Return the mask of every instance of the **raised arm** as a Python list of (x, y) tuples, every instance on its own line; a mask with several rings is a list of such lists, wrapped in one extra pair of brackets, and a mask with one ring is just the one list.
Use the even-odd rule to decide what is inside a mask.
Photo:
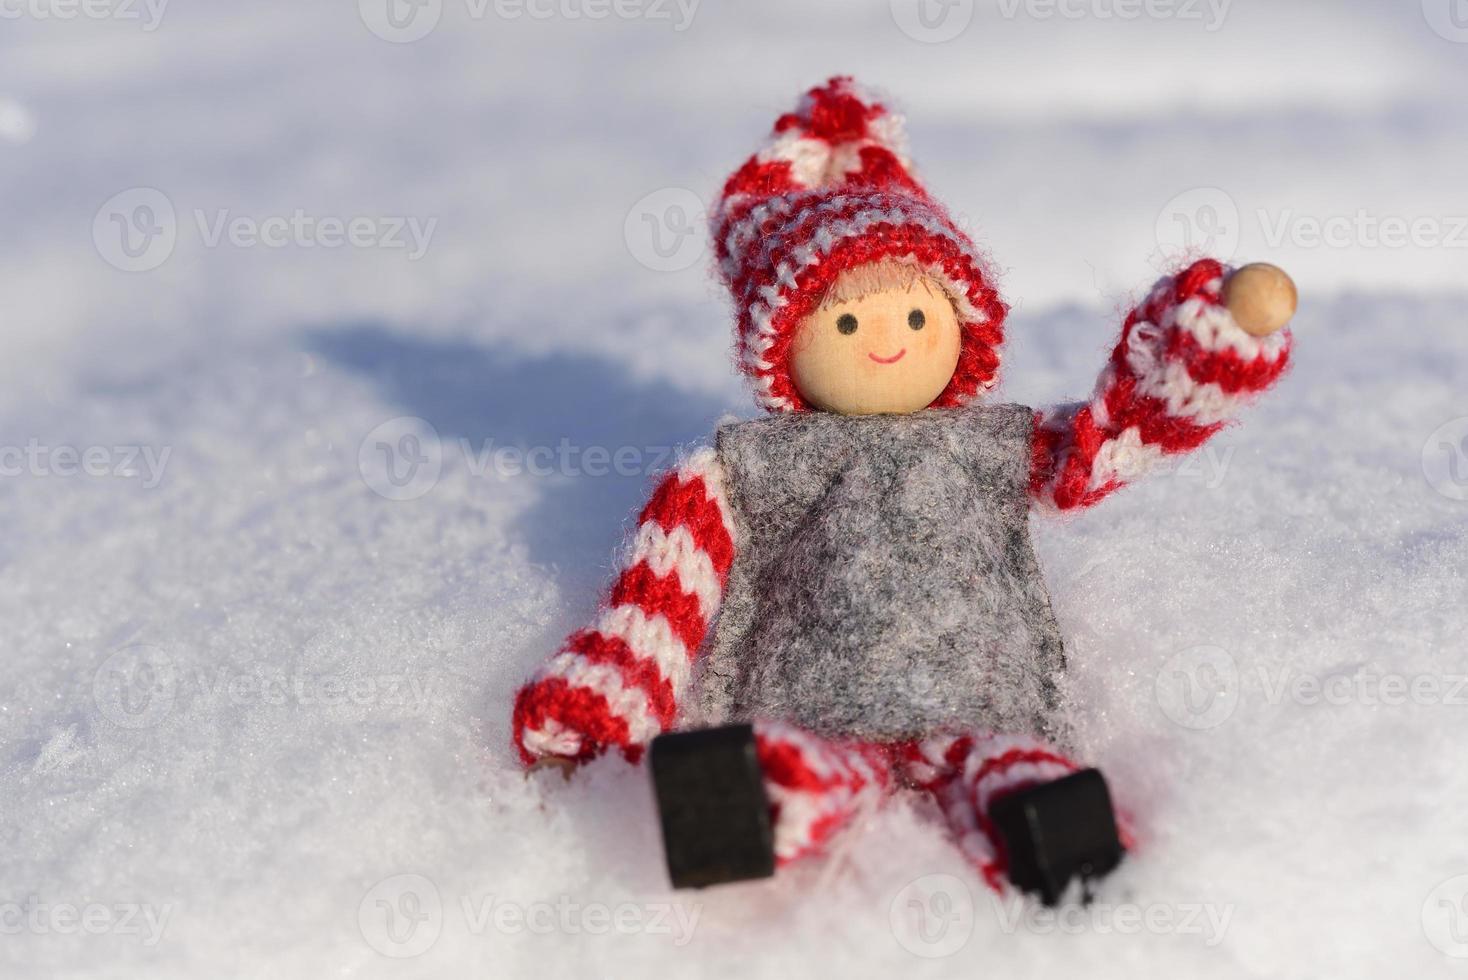
[(1090, 506), (1148, 471), (1166, 456), (1193, 451), (1225, 426), (1252, 398), (1273, 385), (1288, 366), (1292, 341), (1290, 331), (1281, 329), (1294, 313), (1295, 293), (1289, 278), (1272, 266), (1248, 266), (1236, 272), (1213, 260), (1203, 260), (1157, 283), (1144, 303), (1130, 313), (1090, 401), (1056, 407), (1037, 413), (1030, 492), (1041, 508), (1064, 511)]
[(720, 603), (735, 550), (733, 527), (724, 493), (723, 474), (713, 450), (703, 448), (663, 479), (643, 511), (607, 601), (592, 627), (572, 634), (560, 649), (518, 693), (513, 710), (513, 741), (527, 766), (541, 760), (584, 761), (614, 747), (635, 761), (649, 741), (672, 725), (689, 686), (692, 663)]

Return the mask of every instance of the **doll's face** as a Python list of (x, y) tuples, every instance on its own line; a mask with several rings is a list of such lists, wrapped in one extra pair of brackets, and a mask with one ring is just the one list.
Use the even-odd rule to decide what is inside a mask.
[(910, 413), (927, 407), (946, 388), (957, 366), (962, 339), (957, 315), (944, 290), (921, 277), (850, 297), (850, 290), (832, 289), (833, 295), (799, 324), (791, 349), (791, 377), (800, 394), (819, 409), (845, 415)]

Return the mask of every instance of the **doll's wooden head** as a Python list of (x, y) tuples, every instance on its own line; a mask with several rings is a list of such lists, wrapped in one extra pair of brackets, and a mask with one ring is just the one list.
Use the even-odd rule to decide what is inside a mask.
[(962, 341), (958, 316), (949, 293), (915, 264), (886, 260), (845, 270), (823, 296), (817, 309), (799, 322), (789, 351), (791, 377), (798, 392), (814, 408), (844, 415), (897, 414), (917, 411), (930, 406), (949, 385), (959, 361)]

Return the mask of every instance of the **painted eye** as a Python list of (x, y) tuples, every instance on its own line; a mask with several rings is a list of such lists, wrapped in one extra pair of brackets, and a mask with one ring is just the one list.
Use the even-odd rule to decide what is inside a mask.
[(846, 313), (837, 318), (836, 325), (839, 332), (844, 335), (849, 335), (855, 333), (858, 327), (858, 322), (856, 317), (852, 314)]
[(912, 309), (908, 315), (908, 324), (911, 329), (915, 330), (919, 330), (924, 327), (926, 320), (924, 313), (919, 309)]

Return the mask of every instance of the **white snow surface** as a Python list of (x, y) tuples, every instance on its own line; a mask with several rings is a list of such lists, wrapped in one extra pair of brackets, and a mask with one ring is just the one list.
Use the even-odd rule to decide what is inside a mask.
[[(925, 44), (897, 29), (905, 2), (696, 3), (691, 21), (584, 17), (596, 0), (560, 0), (548, 19), (448, 0), (432, 33), (402, 45), (373, 36), (374, 3), (193, 3), (111, 6), (117, 16), (62, 19), (40, 0), (8, 4), (0, 35), (0, 330), (0, 974), (17, 977), (1034, 977), (1449, 976), (1468, 970), (1468, 765), (1468, 501), (1468, 325), (1464, 314), (1468, 45), (1455, 41), (1449, 3), (1234, 2), (1211, 30), (1205, 3), (1179, 0), (1176, 16), (1108, 17), (1127, 2), (980, 3), (957, 38)], [(1055, 923), (992, 902), (925, 801), (899, 796), (829, 855), (768, 881), (686, 894), (667, 888), (645, 772), (606, 758), (575, 776), (523, 775), (508, 746), (508, 703), (520, 680), (589, 614), (663, 449), (703, 439), (724, 413), (754, 413), (729, 364), (729, 313), (700, 255), (669, 272), (648, 267), (633, 204), (666, 187), (708, 198), (801, 89), (843, 70), (887, 91), (906, 108), (921, 172), (993, 255), (1013, 307), (1004, 397), (1035, 405), (1085, 395), (1114, 337), (1118, 313), (1177, 253), (1175, 197), (1222, 251), (1286, 265), (1302, 287), (1295, 369), (1270, 397), (1188, 468), (1156, 477), (1073, 521), (1035, 520), (1038, 546), (1069, 646), (1069, 690), (1088, 759), (1104, 769), (1141, 842), (1089, 911)], [(258, 221), (299, 212), (314, 218), (438, 221), (420, 259), (402, 249), (209, 242), (221, 212)], [(136, 187), (160, 191), (175, 213), (173, 251), (154, 269), (124, 272), (109, 200)], [(383, 478), (379, 444), (441, 456), (439, 477), (398, 488)], [(1417, 221), (1416, 242), (1381, 242), (1355, 221)], [(1308, 222), (1353, 221), (1340, 241), (1312, 242)], [(593, 447), (624, 453), (624, 475), (599, 476)], [(514, 465), (539, 446), (537, 474)]]

